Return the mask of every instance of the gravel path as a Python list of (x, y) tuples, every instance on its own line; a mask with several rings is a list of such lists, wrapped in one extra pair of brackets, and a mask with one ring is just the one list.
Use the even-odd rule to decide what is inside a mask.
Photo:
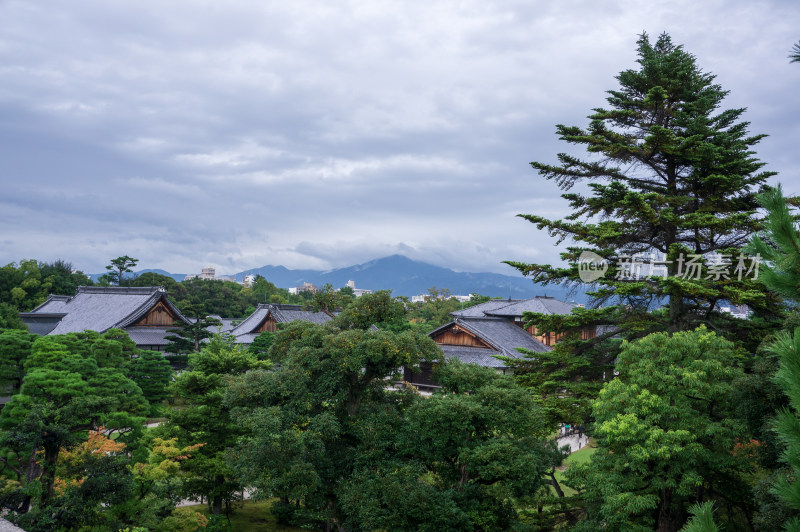
[(572, 434), (572, 435), (560, 437), (556, 439), (559, 448), (568, 444), (570, 448), (570, 453), (574, 452), (584, 447), (588, 444), (589, 440), (588, 436), (584, 434), (580, 437), (576, 434)]
[(0, 517), (0, 532), (24, 532), (22, 529), (14, 525), (8, 521)]

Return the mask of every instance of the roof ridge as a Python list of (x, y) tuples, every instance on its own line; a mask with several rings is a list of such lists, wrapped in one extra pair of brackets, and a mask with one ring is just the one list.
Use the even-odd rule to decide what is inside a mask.
[(117, 286), (113, 287), (83, 286), (79, 286), (76, 291), (76, 296), (81, 293), (90, 294), (111, 294), (124, 295), (128, 294), (137, 295), (142, 295), (160, 293), (166, 293), (166, 289), (160, 286), (152, 287), (121, 287)]

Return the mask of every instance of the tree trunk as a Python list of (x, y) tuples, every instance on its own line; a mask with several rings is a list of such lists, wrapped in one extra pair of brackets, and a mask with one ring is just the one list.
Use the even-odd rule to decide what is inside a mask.
[(551, 477), (550, 483), (554, 488), (559, 498), (565, 497), (564, 493), (555, 477), (555, 470), (553, 469), (547, 474)]
[(55, 475), (56, 471), (56, 466), (60, 448), (57, 444), (50, 443), (44, 445), (45, 461), (42, 474), (40, 478), (44, 488), (41, 501), (43, 507), (47, 505), (53, 496)]
[(224, 482), (224, 476), (220, 475), (215, 476), (215, 493), (212, 500), (212, 515), (220, 515), (222, 512), (222, 507), (223, 499), (222, 495), (218, 491)]
[(674, 494), (671, 488), (661, 490), (660, 497), (661, 501), (659, 506), (656, 532), (678, 532), (684, 524), (685, 516), (680, 505), (674, 505)]

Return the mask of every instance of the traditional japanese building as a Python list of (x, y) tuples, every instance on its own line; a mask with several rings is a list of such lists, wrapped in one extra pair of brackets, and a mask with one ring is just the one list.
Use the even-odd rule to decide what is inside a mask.
[(278, 324), (296, 321), (304, 321), (318, 324), (322, 324), (332, 320), (333, 316), (324, 312), (305, 311), (301, 305), (273, 304), (259, 304), (254, 312), (235, 327), (229, 331), (236, 339), (236, 343), (249, 344), (262, 332), (274, 332), (278, 330)]
[(44, 303), (30, 312), (20, 314), (23, 321), (28, 325), (30, 332), (41, 335), (62, 334), (87, 330), (102, 332), (112, 328), (125, 330), (140, 349), (163, 351), (167, 343), (167, 329), (174, 327), (176, 323), (191, 323), (169, 299), (165, 289), (161, 287), (79, 287), (74, 296), (51, 295)]
[[(577, 305), (561, 301), (551, 297), (540, 296), (523, 300), (493, 300), (451, 313), (454, 320), (430, 333), (430, 337), (439, 345), (446, 359), (457, 359), (465, 363), (473, 363), (505, 373), (510, 370), (506, 362), (497, 358), (519, 359), (526, 357), (519, 349), (534, 353), (550, 351), (552, 346), (563, 337), (547, 331), (537, 331), (534, 327), (524, 328), (523, 312), (535, 312), (545, 314), (570, 314)], [(420, 373), (413, 373), (406, 368), (404, 372), (405, 381), (421, 387), (436, 387), (431, 375), (432, 369), (429, 365), (422, 365)], [(595, 337), (594, 328), (581, 331), (582, 339)]]

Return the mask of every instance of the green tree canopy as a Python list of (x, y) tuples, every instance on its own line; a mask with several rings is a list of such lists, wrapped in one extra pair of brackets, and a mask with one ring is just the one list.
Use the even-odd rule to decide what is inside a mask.
[[(748, 123), (739, 121), (745, 109), (722, 109), (727, 92), (714, 82), (714, 75), (701, 71), (694, 57), (663, 34), (653, 44), (645, 33), (638, 40), (639, 69), (624, 70), (616, 77), (621, 87), (608, 93), (608, 108), (595, 109), (587, 129), (559, 124), (557, 131), (562, 140), (585, 148), (595, 158), (586, 160), (564, 153), (558, 155), (560, 164), (530, 163), (541, 175), (568, 190), (578, 183), (588, 185), (590, 193), (574, 192), (563, 194), (572, 212), (565, 220), (551, 220), (538, 215), (519, 215), (562, 241), (578, 243), (561, 255), (568, 267), (509, 262), (539, 283), (580, 282), (578, 259), (583, 251), (592, 251), (610, 264), (608, 273), (596, 280), (598, 301), (617, 299), (629, 309), (627, 322), (614, 316), (618, 334), (631, 330), (640, 334), (669, 327), (670, 331), (692, 329), (698, 321), (708, 320), (720, 299), (761, 309), (770, 301), (751, 277), (734, 272), (742, 248), (760, 224), (755, 196), (773, 173), (759, 171), (764, 164), (754, 157), (752, 149), (764, 136), (747, 134)], [(658, 261), (668, 261), (637, 280), (631, 268), (631, 257), (655, 254)], [(729, 264), (725, 276), (709, 270), (704, 257), (710, 253), (720, 253)], [(585, 321), (608, 323), (609, 313), (585, 314)], [(669, 312), (662, 316), (647, 312), (659, 301), (665, 301)], [(697, 279), (695, 268), (689, 273), (687, 263), (693, 258), (704, 265)], [(743, 258), (745, 271), (753, 264)]]
[(636, 341), (624, 344), (616, 364), (617, 377), (604, 386), (594, 406), (598, 449), (587, 466), (570, 468), (567, 473), (572, 482), (583, 489), (590, 513), (580, 530), (651, 530), (676, 531), (686, 522), (690, 505), (709, 499), (724, 501), (727, 507), (739, 509), (726, 516), (733, 527), (743, 525), (752, 497), (743, 474), (751, 469), (750, 452), (744, 424), (734, 416), (733, 398), (743, 373), (740, 354), (732, 343), (701, 327), (696, 330), (673, 334), (655, 333)]
[(109, 265), (105, 266), (108, 273), (104, 275), (110, 283), (120, 286), (123, 284), (124, 278), (124, 274), (132, 272), (132, 268), (136, 266), (139, 260), (125, 255), (111, 260)]

